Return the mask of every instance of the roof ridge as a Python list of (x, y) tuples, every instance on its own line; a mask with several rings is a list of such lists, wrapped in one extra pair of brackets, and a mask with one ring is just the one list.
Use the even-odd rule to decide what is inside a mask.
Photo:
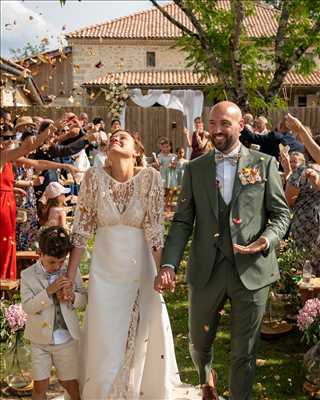
[[(107, 20), (103, 22), (96, 24), (85, 26), (84, 27), (74, 31), (68, 33), (64, 36), (68, 37), (71, 35), (77, 34), (78, 33), (85, 29), (90, 29), (105, 25), (110, 24), (121, 21), (121, 20), (134, 17), (145, 14), (152, 11), (157, 11), (157, 8), (154, 6), (150, 8), (149, 9), (137, 11), (126, 15), (114, 18), (110, 20)], [(173, 5), (174, 3), (175, 2), (171, 1), (169, 3), (162, 7), (164, 8), (170, 5)]]

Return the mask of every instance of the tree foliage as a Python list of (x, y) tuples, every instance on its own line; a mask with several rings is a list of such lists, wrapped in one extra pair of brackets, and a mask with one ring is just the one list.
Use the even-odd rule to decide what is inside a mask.
[(49, 50), (49, 41), (47, 38), (43, 38), (39, 44), (34, 45), (29, 42), (22, 48), (13, 49), (9, 49), (9, 50), (13, 57), (17, 60), (19, 60), (32, 57), (39, 54), (43, 53)]
[[(161, 7), (158, 0), (150, 0), (162, 13), (169, 21), (182, 30), (182, 37), (177, 40), (177, 46), (187, 53), (187, 65), (203, 75), (213, 74), (217, 76), (218, 82), (213, 91), (213, 95), (217, 98), (227, 98), (236, 102), (244, 109), (261, 110), (280, 105), (280, 91), (287, 73), (292, 70), (305, 74), (310, 73), (315, 67), (315, 57), (320, 55), (320, 1), (306, 0), (269, 0), (270, 5), (264, 4), (260, 1), (240, 0), (230, 0), (230, 9), (221, 9), (221, 0), (173, 0), (176, 5), (185, 13), (192, 27), (185, 25), (167, 12), (165, 7)], [(274, 37), (250, 38), (245, 29), (245, 19), (256, 14), (256, 8), (259, 4), (263, 7), (271, 7), (276, 16), (278, 27)]]

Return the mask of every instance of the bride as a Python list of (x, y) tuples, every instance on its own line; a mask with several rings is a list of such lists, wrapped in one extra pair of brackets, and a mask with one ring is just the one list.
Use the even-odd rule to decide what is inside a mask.
[(169, 400), (173, 399), (173, 391), (180, 383), (174, 350), (171, 328), (165, 304), (161, 296), (153, 290), (153, 282), (160, 260), (161, 250), (163, 246), (163, 191), (160, 175), (155, 169), (138, 167), (143, 150), (142, 144), (127, 132), (118, 131), (111, 136), (108, 152), (109, 166), (102, 168), (94, 167), (88, 170), (82, 182), (73, 227), (73, 238), (74, 248), (70, 256), (68, 274), (73, 280), (88, 239), (95, 233), (95, 243), (91, 261), (88, 295), (88, 306), (85, 319), (84, 334), (84, 342), (81, 347), (82, 355), (82, 375), (80, 381), (82, 388), (82, 399), (154, 399)]

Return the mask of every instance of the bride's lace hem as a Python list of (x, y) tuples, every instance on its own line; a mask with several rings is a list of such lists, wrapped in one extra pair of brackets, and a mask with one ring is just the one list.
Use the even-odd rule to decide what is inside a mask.
[(139, 318), (139, 290), (132, 310), (128, 333), (128, 337), (126, 347), (125, 359), (123, 364), (118, 373), (107, 396), (106, 400), (124, 400), (132, 398), (133, 389), (130, 384), (130, 374), (132, 367), (134, 356), (136, 336), (138, 326)]

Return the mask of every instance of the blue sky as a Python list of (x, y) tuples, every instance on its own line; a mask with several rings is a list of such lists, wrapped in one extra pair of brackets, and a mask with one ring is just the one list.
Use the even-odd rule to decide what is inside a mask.
[(68, 0), (65, 6), (61, 8), (59, 0), (1, 0), (1, 56), (10, 57), (9, 49), (23, 48), (29, 41), (33, 44), (38, 44), (44, 38), (49, 39), (50, 49), (58, 48), (59, 40), (64, 34), (88, 25), (99, 23), (136, 12), (151, 8), (153, 4), (148, 0), (87, 0)]

